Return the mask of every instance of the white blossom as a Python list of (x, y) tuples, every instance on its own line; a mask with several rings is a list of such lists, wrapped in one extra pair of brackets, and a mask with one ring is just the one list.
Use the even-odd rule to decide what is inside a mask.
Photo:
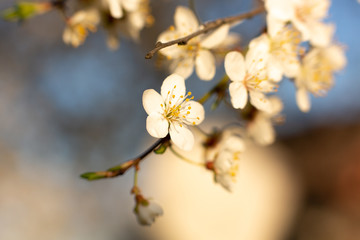
[[(212, 51), (218, 47), (223, 47), (229, 31), (230, 26), (226, 24), (207, 35), (195, 37), (188, 41), (186, 45), (174, 45), (161, 49), (160, 53), (166, 56), (168, 60), (172, 60), (170, 67), (170, 71), (178, 74), (187, 79), (193, 72), (195, 66), (198, 77), (203, 80), (210, 80), (214, 77), (216, 70), (215, 57)], [(176, 8), (174, 19), (175, 26), (171, 26), (168, 30), (160, 34), (158, 41), (162, 42), (166, 42), (186, 36), (202, 28), (201, 27), (195, 15), (191, 10), (185, 7), (180, 6)], [(233, 42), (229, 42), (229, 44), (233, 44)]]
[(212, 149), (208, 149), (207, 154), (207, 159), (213, 159), (213, 169), (215, 176), (215, 181), (222, 185), (227, 191), (232, 191), (233, 185), (235, 183), (237, 174), (239, 169), (240, 157), (241, 153), (245, 151), (245, 145), (243, 141), (239, 136), (234, 134), (230, 132), (224, 132), (221, 137), (219, 143)]
[(165, 79), (161, 88), (161, 95), (152, 89), (145, 90), (143, 94), (143, 106), (148, 115), (146, 122), (146, 128), (150, 135), (157, 138), (164, 138), (169, 132), (172, 142), (183, 150), (191, 150), (194, 144), (194, 137), (192, 133), (186, 125), (198, 125), (203, 121), (205, 112), (203, 106), (199, 103), (192, 100), (195, 97), (191, 97), (191, 92), (186, 93), (185, 82), (184, 78), (176, 74), (172, 74)]
[(296, 96), (296, 100), (299, 107), (301, 111), (306, 112), (310, 111), (310, 103), (309, 92), (317, 96), (322, 96), (332, 87), (334, 83), (333, 76), (333, 72), (341, 70), (345, 66), (346, 62), (346, 58), (343, 50), (340, 46), (336, 45), (330, 45), (329, 47), (323, 48), (314, 48), (309, 52), (306, 55), (303, 59), (302, 67), (295, 79), (295, 84), (297, 88)]
[(68, 20), (67, 25), (63, 33), (63, 40), (66, 44), (70, 44), (75, 47), (77, 47), (82, 44), (85, 40), (87, 36), (89, 31), (95, 32), (96, 30), (96, 26), (99, 22), (100, 19), (98, 11), (95, 9), (90, 9), (86, 10), (81, 10), (77, 12)]
[(242, 109), (246, 106), (248, 99), (248, 92), (250, 96), (250, 103), (257, 108), (264, 111), (271, 111), (269, 102), (264, 93), (272, 92), (276, 90), (276, 85), (268, 79), (268, 71), (267, 67), (269, 55), (268, 53), (269, 47), (267, 44), (251, 42), (249, 51), (247, 52), (245, 60), (241, 53), (233, 51), (227, 54), (224, 61), (226, 73), (232, 82), (230, 83), (229, 90), (233, 107)]
[(247, 127), (247, 132), (249, 136), (255, 140), (258, 144), (263, 145), (267, 145), (272, 144), (275, 140), (275, 131), (273, 126), (273, 122), (276, 118), (283, 108), (283, 104), (279, 98), (275, 96), (269, 97), (269, 101), (271, 105), (271, 112), (257, 111), (253, 119), (249, 123)]
[(301, 31), (302, 41), (310, 41), (311, 45), (324, 47), (330, 44), (334, 30), (334, 26), (321, 22), (327, 15), (330, 4), (330, 0), (289, 0), (285, 1), (281, 0), (265, 0), (265, 6), (268, 13), (267, 18), (268, 30), (271, 35), (274, 35), (284, 27), (287, 22), (291, 22), (297, 30)]
[(113, 19), (105, 24), (107, 31), (108, 36), (107, 40), (107, 44), (110, 49), (114, 50), (118, 49), (120, 42), (120, 33), (124, 35), (129, 37), (137, 42), (139, 40), (140, 32), (145, 26), (151, 26), (154, 20), (150, 12), (149, 1), (147, 0), (135, 0), (132, 5), (124, 9), (126, 14), (122, 15), (122, 17), (118, 19)]
[(124, 11), (128, 12), (132, 12), (138, 10), (141, 3), (141, 0), (103, 0), (103, 4), (107, 7), (109, 8), (111, 16), (114, 18), (119, 19), (123, 17), (124, 15)]
[(289, 26), (283, 28), (273, 36), (265, 33), (256, 38), (252, 40), (250, 44), (250, 48), (254, 48), (253, 44), (254, 45), (263, 45), (267, 52), (263, 53), (268, 55), (267, 68), (267, 74), (269, 78), (277, 82), (279, 82), (282, 78), (284, 74), (287, 77), (295, 77), (298, 73), (300, 64), (298, 57), (298, 52), (300, 40), (300, 36), (299, 32)]
[(163, 215), (163, 210), (161, 206), (157, 203), (150, 199), (142, 199), (136, 206), (134, 210), (135, 213), (137, 217), (138, 222), (142, 225), (150, 225), (155, 221), (156, 217)]

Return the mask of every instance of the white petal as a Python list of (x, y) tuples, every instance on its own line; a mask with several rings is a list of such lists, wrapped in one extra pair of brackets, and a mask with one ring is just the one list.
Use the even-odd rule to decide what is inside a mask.
[(146, 128), (149, 134), (154, 137), (157, 138), (163, 138), (168, 134), (169, 124), (167, 120), (160, 114), (155, 112), (153, 112), (147, 117), (146, 122)]
[(309, 26), (310, 37), (310, 41), (312, 45), (320, 47), (325, 47), (329, 45), (331, 43), (332, 39), (335, 29), (334, 25), (329, 24), (325, 24), (321, 22), (313, 22), (307, 26)]
[(214, 77), (216, 69), (215, 62), (215, 58), (213, 54), (210, 51), (206, 50), (200, 50), (196, 58), (195, 64), (196, 68), (196, 72), (199, 78), (203, 80), (210, 80)]
[(197, 125), (201, 123), (204, 119), (205, 115), (205, 111), (203, 105), (195, 101), (190, 101), (185, 104), (184, 103), (184, 108), (181, 112), (180, 114), (181, 116), (185, 116), (184, 121), (188, 122), (188, 124), (195, 125)]
[(184, 125), (178, 125), (180, 124), (175, 122), (170, 125), (170, 136), (172, 141), (176, 146), (185, 151), (189, 151), (193, 148), (194, 142), (194, 137), (191, 131)]
[(250, 94), (250, 102), (253, 106), (262, 111), (269, 112), (273, 111), (272, 110), (272, 107), (269, 100), (267, 98), (262, 92), (254, 91), (250, 91), (249, 96)]
[(144, 91), (142, 99), (143, 105), (144, 108), (147, 114), (149, 115), (154, 112), (160, 113), (160, 115), (163, 111), (163, 107), (160, 105), (164, 105), (164, 101), (161, 95), (153, 89), (149, 89)]
[(298, 88), (296, 92), (296, 101), (298, 106), (300, 110), (304, 112), (308, 112), (309, 111), (311, 106), (310, 101), (309, 95), (308, 94), (305, 88)]
[(226, 73), (232, 81), (243, 81), (246, 73), (245, 62), (244, 58), (242, 54), (238, 52), (232, 51), (225, 56), (224, 64)]
[(237, 109), (243, 109), (245, 106), (247, 102), (248, 98), (248, 94), (243, 82), (231, 82), (229, 86), (229, 90), (233, 107)]
[(233, 181), (230, 175), (226, 173), (215, 174), (215, 181), (222, 185), (222, 187), (223, 187), (230, 192), (232, 192), (234, 182)]
[[(183, 48), (175, 44), (171, 46), (163, 48), (159, 52), (164, 55), (171, 58), (177, 58), (182, 54), (185, 52)], [(177, 38), (179, 35), (176, 31), (168, 30), (169, 31), (165, 31), (159, 35), (158, 40), (159, 41), (163, 43), (171, 41)]]
[(239, 137), (232, 135), (233, 136), (229, 136), (225, 141), (225, 145), (226, 149), (228, 149), (233, 152), (238, 151), (243, 152), (245, 149), (245, 145), (243, 140)]
[(184, 78), (177, 74), (172, 74), (166, 78), (163, 82), (163, 83), (161, 87), (161, 95), (167, 104), (170, 100), (174, 102), (178, 101), (181, 97), (182, 95), (184, 98), (186, 89), (185, 86), (185, 82)]
[(271, 56), (269, 59), (269, 61), (267, 67), (267, 72), (269, 79), (274, 80), (272, 81), (278, 82), (282, 80), (283, 72), (283, 66), (279, 61), (277, 58)]
[(267, 20), (268, 32), (271, 37), (273, 37), (284, 28), (286, 22), (285, 21), (278, 18), (277, 17), (270, 14), (267, 15)]
[(283, 109), (283, 104), (280, 98), (276, 96), (272, 96), (267, 99), (269, 100), (271, 105), (271, 109), (270, 116), (274, 116), (280, 113)]
[(331, 45), (331, 46), (325, 49), (324, 49), (326, 57), (330, 62), (332, 66), (331, 67), (336, 71), (340, 70), (345, 66), (347, 61), (345, 56), (343, 48), (340, 47), (342, 46), (335, 45)]
[(139, 9), (141, 2), (140, 0), (123, 0), (121, 1), (124, 8), (126, 10), (129, 12), (135, 11)]
[(266, 71), (262, 71), (266, 66), (268, 62), (269, 55), (270, 49), (270, 42), (267, 36), (268, 35), (261, 35), (261, 36), (252, 40), (249, 45), (251, 46), (248, 51), (245, 58), (245, 63), (248, 74), (255, 75), (259, 72), (265, 72)]
[(122, 17), (123, 15), (122, 6), (121, 8), (120, 1), (118, 0), (107, 0), (107, 2), (108, 2), (111, 15), (113, 18), (117, 18), (118, 19)]
[(268, 145), (274, 142), (275, 138), (275, 132), (273, 127), (269, 119), (264, 118), (260, 116), (256, 117), (254, 121), (250, 123), (247, 130), (248, 130), (249, 135), (253, 137), (256, 142), (262, 145)]
[(183, 34), (189, 34), (197, 30), (198, 30), (198, 21), (195, 15), (191, 10), (187, 8), (182, 6), (178, 6), (175, 12), (174, 19), (176, 30)]
[(268, 13), (285, 22), (293, 18), (294, 14), (295, 14), (295, 10), (294, 6), (293, 1), (289, 0), (283, 1), (285, 0), (266, 0), (265, 2), (265, 6)]
[(229, 32), (230, 26), (231, 25), (225, 24), (211, 33), (202, 40), (200, 44), (203, 48), (211, 49), (216, 47), (222, 43), (227, 37)]
[(171, 72), (175, 73), (181, 76), (185, 79), (186, 79), (191, 76), (191, 75), (193, 72), (195, 63), (194, 62), (194, 58), (192, 57), (187, 57), (189, 58), (175, 60), (171, 63), (170, 68), (169, 66)]

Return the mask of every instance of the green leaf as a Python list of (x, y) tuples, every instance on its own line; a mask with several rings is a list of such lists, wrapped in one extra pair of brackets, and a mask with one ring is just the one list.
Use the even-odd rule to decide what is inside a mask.
[(41, 3), (23, 2), (19, 2), (14, 6), (3, 11), (1, 14), (4, 20), (11, 21), (21, 21), (25, 20), (34, 16), (45, 12), (49, 10), (50, 8), (48, 4), (49, 3)]
[(85, 179), (92, 181), (90, 180), (95, 180), (105, 178), (106, 176), (106, 172), (87, 172), (89, 173), (85, 173), (80, 176)]
[(161, 154), (165, 153), (166, 150), (169, 145), (169, 144), (170, 143), (167, 142), (163, 143), (153, 151), (155, 152), (153, 153), (157, 154)]

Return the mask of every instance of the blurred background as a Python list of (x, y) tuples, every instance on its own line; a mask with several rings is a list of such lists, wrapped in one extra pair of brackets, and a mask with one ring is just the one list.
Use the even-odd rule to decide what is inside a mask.
[[(134, 202), (130, 192), (133, 175), (132, 171), (119, 178), (89, 183), (79, 177), (82, 172), (106, 169), (136, 156), (155, 140), (147, 134), (145, 127), (146, 114), (142, 107), (141, 97), (144, 90), (150, 88), (158, 90), (168, 73), (157, 66), (157, 59), (145, 60), (144, 55), (153, 47), (159, 33), (173, 23), (173, 14), (177, 5), (188, 5), (188, 1), (151, 0), (152, 13), (155, 19), (154, 27), (142, 30), (139, 43), (122, 38), (119, 50), (113, 52), (107, 49), (105, 32), (100, 28), (96, 34), (90, 34), (84, 45), (75, 49), (62, 43), (62, 33), (65, 25), (59, 13), (54, 11), (19, 24), (0, 21), (0, 240), (35, 239), (78, 239), (110, 239), (177, 239), (314, 240), (360, 240), (360, 101), (356, 99), (360, 91), (359, 73), (360, 51), (358, 44), (360, 17), (360, 4), (354, 0), (332, 0), (328, 21), (336, 24), (336, 40), (346, 46), (347, 67), (337, 75), (334, 88), (323, 98), (312, 98), (312, 110), (306, 114), (299, 111), (295, 102), (295, 90), (292, 83), (283, 81), (278, 93), (284, 102), (286, 122), (277, 128), (278, 136), (277, 143), (267, 148), (251, 147), (244, 157), (235, 191), (231, 194), (214, 184), (210, 173), (185, 164), (168, 153), (162, 156), (152, 156), (143, 163), (139, 181), (145, 195), (153, 197), (163, 206), (165, 213), (151, 228), (138, 226), (133, 212)], [(205, 21), (244, 12), (252, 8), (250, 0), (196, 0), (195, 4), (199, 17)], [(210, 130), (214, 127), (235, 120), (237, 115), (222, 104), (216, 111), (207, 113), (204, 129)], [(264, 17), (258, 16), (236, 27), (234, 31), (240, 33), (245, 46), (264, 26)], [(198, 97), (205, 93), (224, 72), (223, 65), (219, 64), (216, 77), (212, 82), (203, 82), (194, 76), (186, 81), (187, 87)], [(13, 0), (1, 0), (0, 10), (13, 6)]]

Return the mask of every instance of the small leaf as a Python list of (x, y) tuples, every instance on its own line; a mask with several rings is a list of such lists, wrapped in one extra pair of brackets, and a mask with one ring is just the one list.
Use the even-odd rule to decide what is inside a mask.
[(170, 143), (167, 142), (163, 143), (158, 147), (154, 150), (154, 153), (158, 154), (162, 154), (165, 153), (166, 150), (169, 145), (169, 144)]
[(32, 17), (43, 13), (51, 9), (51, 5), (48, 3), (41, 3), (23, 2), (19, 2), (14, 6), (3, 11), (1, 14), (4, 19), (4, 20), (11, 21), (22, 21)]
[(95, 180), (99, 179), (106, 178), (106, 172), (87, 172), (89, 173), (85, 173), (80, 176), (85, 179), (92, 181), (90, 180)]

